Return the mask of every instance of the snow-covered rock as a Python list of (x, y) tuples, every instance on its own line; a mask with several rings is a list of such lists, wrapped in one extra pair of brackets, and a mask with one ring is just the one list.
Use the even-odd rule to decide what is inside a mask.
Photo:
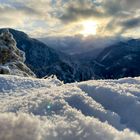
[(10, 31), (5, 29), (1, 35), (0, 36), (0, 74), (8, 74), (24, 76), (33, 76), (33, 77), (35, 76), (33, 72), (24, 64), (25, 59), (25, 55), (23, 51), (19, 50), (16, 46), (16, 42), (13, 37), (13, 35), (9, 32)]
[(50, 77), (47, 79), (41, 79), (21, 77), (16, 76), (0, 75), (0, 140), (69, 140), (140, 140), (140, 124), (139, 120), (140, 116), (140, 78), (129, 78), (117, 80), (94, 80), (78, 83), (64, 84), (55, 77)]

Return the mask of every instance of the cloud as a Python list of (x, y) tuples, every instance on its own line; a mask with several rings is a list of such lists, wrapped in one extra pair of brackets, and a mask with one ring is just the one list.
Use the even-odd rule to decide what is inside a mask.
[(1, 12), (0, 21), (0, 25), (3, 26), (17, 26), (21, 25), (22, 26), (23, 25), (23, 21), (24, 17), (22, 13), (21, 12), (17, 12), (17, 10), (13, 7), (12, 6), (7, 4), (2, 4), (4, 5), (0, 5), (0, 14)]
[[(61, 16), (60, 19), (62, 22), (66, 22), (68, 23), (72, 22), (76, 22), (80, 20), (83, 20), (91, 18), (91, 19), (96, 20), (99, 22), (101, 27), (99, 28), (102, 29), (97, 32), (101, 33), (104, 27), (104, 34), (111, 35), (116, 35), (114, 34), (120, 35), (126, 33), (124, 32), (130, 29), (131, 28), (132, 29), (139, 26), (138, 25), (139, 19), (135, 17), (138, 15), (139, 15), (139, 9), (140, 1), (138, 0), (134, 0), (133, 2), (130, 0), (123, 0), (125, 1), (117, 0), (107, 0), (101, 1), (97, 4), (94, 0), (94, 2), (91, 0), (86, 1), (82, 0), (83, 1), (77, 0), (79, 1), (69, 3), (65, 8), (64, 12)], [(123, 29), (123, 33), (122, 31)]]
[(138, 0), (125, 0), (121, 1), (121, 4), (123, 7), (124, 8), (127, 10), (139, 10), (140, 5), (140, 1)]
[[(1, 21), (0, 24), (1, 27), (14, 27), (18, 29), (22, 29), (26, 31), (26, 30), (30, 28), (30, 32), (32, 30), (33, 33), (33, 30), (40, 30), (40, 28), (42, 25), (43, 24), (47, 24), (46, 29), (52, 26), (54, 22), (56, 24), (57, 24), (57, 20), (53, 15), (55, 14), (53, 9), (51, 1), (33, 0), (30, 1), (26, 0), (23, 2), (24, 1), (15, 0), (14, 2), (10, 0), (8, 1), (3, 1), (0, 5), (0, 11), (1, 15), (0, 20)], [(36, 29), (30, 26), (34, 26), (34, 25), (39, 22), (42, 23), (37, 25), (39, 26), (36, 26)]]
[(135, 28), (139, 26), (140, 26), (140, 17), (136, 17), (138, 18), (129, 19), (121, 22), (120, 25), (125, 29), (130, 29)]
[(108, 23), (106, 27), (107, 27), (106, 30), (114, 31), (113, 30), (117, 31), (116, 33), (121, 35), (122, 34), (126, 34), (124, 33), (130, 30), (130, 29), (132, 30), (139, 27), (140, 24), (139, 15), (140, 12), (139, 11), (140, 1), (138, 0), (130, 1), (132, 0), (122, 0), (124, 1), (119, 0), (115, 1), (117, 0), (110, 1), (112, 0), (106, 0), (105, 4), (105, 8), (106, 8), (108, 13), (110, 13), (111, 19)]
[[(107, 35), (124, 34), (128, 29), (126, 24), (126, 28), (124, 28), (127, 20), (131, 20), (135, 19), (139, 16), (140, 12), (139, 8), (140, 6), (140, 1), (138, 0), (101, 0), (75, 0), (77, 1), (69, 0), (70, 1), (62, 0), (23, 0), (25, 1), (17, 0), (14, 1), (10, 0), (0, 0), (0, 11), (1, 15), (0, 20), (0, 27), (8, 26), (13, 27), (24, 30), (33, 35), (36, 35), (36, 33), (42, 31), (42, 36), (47, 35), (74, 35), (79, 33), (81, 29), (80, 25), (80, 21), (89, 19), (96, 20), (98, 24), (98, 35)], [(129, 27), (132, 31), (138, 24), (134, 28), (134, 26)], [(124, 32), (119, 32), (123, 28)], [(139, 31), (137, 34), (140, 35)], [(103, 34), (102, 29), (104, 32)]]
[(83, 0), (82, 1), (78, 0), (79, 1), (75, 1), (70, 3), (66, 6), (63, 14), (62, 15), (61, 17), (60, 15), (60, 19), (65, 22), (71, 22), (75, 21), (74, 22), (79, 20), (80, 19), (86, 18), (90, 18), (97, 17), (95, 18), (103, 17), (104, 13), (103, 13), (102, 9), (98, 8), (100, 7), (97, 7), (95, 3), (94, 3), (90, 0), (87, 1)]

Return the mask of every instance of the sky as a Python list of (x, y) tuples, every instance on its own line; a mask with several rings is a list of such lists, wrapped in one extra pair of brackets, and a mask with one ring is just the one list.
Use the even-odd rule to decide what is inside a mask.
[(24, 31), (32, 36), (38, 37), (53, 36), (75, 36), (79, 35), (86, 36), (92, 35), (93, 36), (121, 36), (140, 37), (140, 0), (0, 0), (0, 26), (1, 28), (5, 27), (9, 27)]

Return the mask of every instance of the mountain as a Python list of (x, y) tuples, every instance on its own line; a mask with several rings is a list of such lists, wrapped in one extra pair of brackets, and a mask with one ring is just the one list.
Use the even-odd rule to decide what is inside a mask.
[(109, 47), (104, 49), (105, 50), (101, 52), (96, 59), (96, 62), (94, 68), (96, 74), (96, 78), (109, 79), (116, 79), (124, 77), (132, 77), (139, 76), (140, 74), (140, 40), (138, 39), (129, 39), (129, 40), (124, 42), (120, 42)]
[(19, 50), (16, 45), (16, 41), (14, 39), (12, 34), (7, 30), (3, 31), (0, 35), (0, 74), (8, 74), (24, 76), (30, 76), (35, 77), (35, 75), (24, 63), (25, 59), (25, 55), (23, 51)]
[[(9, 32), (11, 32), (17, 43), (17, 47), (24, 52), (26, 57), (25, 64), (40, 78), (44, 77), (45, 78), (49, 77), (51, 75), (56, 75), (58, 79), (59, 79), (65, 83), (68, 83), (78, 81), (84, 81), (92, 79), (116, 79), (124, 77), (132, 77), (139, 76), (140, 74), (140, 40), (138, 39), (131, 39), (118, 42), (113, 44), (113, 45), (106, 47), (102, 50), (99, 48), (88, 51), (87, 49), (87, 52), (75, 55), (69, 55), (67, 54), (54, 49), (39, 41), (30, 37), (26, 34), (23, 32), (12, 29), (9, 29)], [(4, 30), (2, 29), (0, 31), (1, 32)]]
[[(69, 57), (62, 53), (54, 50), (43, 43), (37, 40), (38, 39), (31, 38), (26, 34), (23, 32), (8, 28), (9, 32), (12, 33), (12, 34), (15, 39), (17, 43), (17, 47), (24, 52), (25, 52), (26, 60), (25, 62), (28, 67), (38, 76), (36, 77), (42, 77), (46, 76), (55, 75), (61, 80), (65, 82), (70, 82), (74, 81), (73, 75), (74, 69), (73, 65)], [(0, 34), (2, 31), (6, 29), (0, 29)]]
[[(31, 38), (26, 34), (23, 32), (12, 29), (9, 28), (9, 32), (12, 33), (17, 43), (17, 47), (24, 52), (25, 52), (26, 60), (25, 62), (28, 67), (40, 78), (44, 77), (46, 78), (51, 75), (56, 75), (58, 79), (67, 83), (78, 81), (83, 81), (88, 80), (93, 78), (94, 76), (93, 70), (92, 63), (88, 63), (91, 61), (84, 59), (80, 59), (78, 60), (70, 56), (69, 55), (54, 49), (39, 41), (37, 39)], [(5, 29), (0, 29), (0, 33), (1, 32)]]

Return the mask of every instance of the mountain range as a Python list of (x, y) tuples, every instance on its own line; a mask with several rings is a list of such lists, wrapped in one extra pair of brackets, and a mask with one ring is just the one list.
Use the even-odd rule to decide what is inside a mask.
[[(99, 48), (94, 49), (78, 55), (70, 55), (59, 50), (49, 46), (42, 42), (36, 39), (29, 37), (26, 33), (12, 29), (9, 28), (9, 32), (12, 33), (13, 36), (16, 41), (18, 49), (19, 49), (24, 52), (26, 57), (25, 64), (35, 73), (37, 77), (41, 78), (43, 77), (45, 78), (51, 75), (56, 75), (58, 79), (59, 79), (65, 83), (68, 83), (78, 81), (83, 81), (93, 79), (115, 79), (125, 77), (132, 77), (139, 76), (140, 74), (140, 66), (139, 68), (140, 62), (140, 40), (138, 39), (130, 39), (118, 42), (113, 42), (115, 43), (111, 45), (101, 49)], [(0, 33), (2, 33), (4, 29), (0, 29)]]

